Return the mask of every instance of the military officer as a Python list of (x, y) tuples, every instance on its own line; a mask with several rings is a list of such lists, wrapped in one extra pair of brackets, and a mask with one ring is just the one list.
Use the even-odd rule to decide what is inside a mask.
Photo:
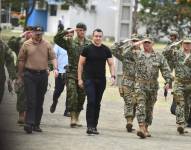
[(152, 124), (153, 116), (153, 111), (154, 105), (157, 99), (157, 93), (159, 86), (157, 79), (159, 74), (159, 69), (161, 71), (162, 75), (166, 82), (166, 86), (165, 87), (167, 90), (172, 79), (172, 77), (170, 73), (170, 69), (166, 60), (163, 55), (160, 54), (154, 51), (153, 46), (153, 40), (148, 36), (146, 36), (143, 40), (135, 43), (132, 45), (138, 45), (142, 44), (143, 45), (143, 49), (135, 60), (136, 62), (135, 86), (135, 97), (137, 102), (136, 113), (137, 118), (139, 126), (139, 131), (138, 129), (137, 134), (140, 138), (144, 138), (152, 136), (149, 132), (148, 127)]
[(126, 51), (130, 50), (132, 53), (136, 54), (140, 53), (140, 47), (138, 46), (131, 46), (131, 44), (139, 41), (140, 39), (137, 34), (133, 34), (131, 37), (131, 39), (126, 42), (128, 43), (118, 43), (114, 44), (111, 49), (112, 53), (116, 58), (122, 62), (123, 75), (122, 76), (121, 84), (119, 88), (120, 94), (123, 98), (125, 103), (124, 106), (124, 115), (127, 121), (126, 128), (128, 132), (132, 132), (133, 120), (135, 116), (136, 105), (135, 101), (133, 97), (134, 93), (135, 75), (135, 61), (131, 59), (128, 58), (130, 58), (126, 53)]
[[(83, 109), (83, 105), (85, 100), (85, 91), (78, 86), (77, 72), (77, 68), (80, 54), (81, 54), (83, 48), (89, 44), (90, 44), (90, 40), (89, 40), (85, 37), (85, 33), (87, 29), (86, 25), (83, 23), (79, 23), (76, 25), (76, 29), (72, 29), (68, 31), (64, 31), (60, 30), (58, 32), (54, 38), (54, 42), (61, 47), (67, 50), (68, 56), (68, 60), (67, 77), (67, 88), (68, 108), (69, 112), (70, 110), (71, 116), (71, 121), (70, 125), (71, 127), (75, 127), (82, 126), (78, 123), (79, 119), (79, 115), (82, 109)], [(73, 38), (67, 38), (66, 36), (69, 32), (73, 32), (75, 30), (77, 34), (77, 37)]]
[[(17, 95), (17, 102), (16, 107), (18, 114), (18, 119), (17, 123), (20, 124), (24, 124), (25, 117), (26, 105), (26, 98), (24, 90), (24, 84), (22, 83), (18, 83), (16, 80), (15, 85), (15, 91)], [(20, 37), (16, 37), (14, 36), (9, 39), (8, 44), (11, 49), (16, 53), (16, 54), (18, 58), (18, 54), (21, 47), (23, 43), (31, 38), (32, 34), (32, 29), (34, 29), (30, 26), (26, 26), (24, 29), (24, 31), (21, 35)]]
[(170, 58), (171, 57), (174, 63), (175, 77), (175, 81), (173, 89), (173, 94), (176, 104), (176, 117), (177, 131), (180, 133), (178, 134), (183, 134), (185, 133), (184, 129), (186, 122), (187, 121), (189, 117), (189, 113), (191, 101), (191, 94), (190, 96), (191, 90), (191, 73), (190, 75), (191, 69), (190, 61), (191, 45), (191, 38), (187, 38), (187, 37), (183, 39), (181, 49), (177, 50), (176, 48), (172, 47), (168, 50), (168, 54)]

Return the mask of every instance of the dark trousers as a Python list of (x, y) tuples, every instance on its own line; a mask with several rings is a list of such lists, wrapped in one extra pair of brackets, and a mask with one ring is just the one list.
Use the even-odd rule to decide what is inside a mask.
[[(65, 73), (63, 74), (59, 73), (58, 77), (56, 78), (55, 79), (55, 87), (53, 95), (53, 103), (57, 103), (58, 101), (58, 99), (63, 91), (66, 83), (66, 74)], [(66, 100), (65, 105), (66, 107), (68, 102), (67, 101), (67, 97)]]
[(0, 68), (1, 73), (0, 74), (0, 104), (2, 102), (4, 93), (5, 84), (6, 78), (4, 68), (2, 69)]
[(2, 102), (4, 93), (4, 87), (5, 89), (4, 85), (5, 87), (5, 81), (6, 79), (5, 78), (0, 80), (0, 86), (1, 84), (0, 89), (0, 104)]
[(189, 116), (187, 122), (190, 126), (191, 124), (191, 109), (190, 107)]
[(85, 80), (84, 87), (85, 85), (85, 91), (87, 95), (87, 108), (86, 113), (87, 127), (95, 127), (96, 129), (98, 122), (99, 117), (101, 102), (102, 96), (106, 86), (106, 79), (104, 78), (102, 79), (89, 79)]
[(36, 126), (40, 125), (41, 120), (43, 112), (43, 110), (44, 96), (47, 90), (48, 80), (48, 75), (46, 71), (41, 72), (39, 73), (27, 71), (25, 71), (24, 74), (24, 85), (26, 97), (26, 118), (25, 123), (31, 125), (36, 125)]

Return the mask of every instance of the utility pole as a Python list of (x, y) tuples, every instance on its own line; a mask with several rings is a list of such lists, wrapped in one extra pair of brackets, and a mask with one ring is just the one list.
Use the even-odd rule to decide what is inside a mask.
[[(132, 16), (133, 0), (118, 0), (118, 12), (116, 22), (116, 33), (115, 38), (116, 42), (119, 42), (125, 39), (130, 38), (130, 36), (132, 32)], [(117, 84), (120, 85), (120, 83), (122, 75), (122, 64), (119, 60), (115, 59), (116, 68)]]

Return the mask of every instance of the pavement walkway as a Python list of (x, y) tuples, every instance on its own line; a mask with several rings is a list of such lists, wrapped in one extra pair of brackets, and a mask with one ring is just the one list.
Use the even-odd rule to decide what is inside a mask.
[[(103, 98), (100, 117), (98, 129), (101, 135), (89, 136), (86, 133), (85, 110), (83, 110), (80, 117), (83, 128), (75, 128), (73, 129), (69, 127), (70, 120), (71, 119), (63, 116), (65, 100), (64, 102), (65, 92), (61, 97), (55, 113), (51, 114), (49, 111), (52, 99), (53, 87), (50, 87), (46, 95), (44, 106), (44, 114), (42, 120), (42, 126), (43, 132), (41, 133), (26, 134), (21, 126), (17, 125), (16, 100), (15, 95), (11, 95), (5, 90), (4, 102), (0, 105), (0, 136), (2, 140), (0, 150), (189, 150), (191, 147), (191, 129), (186, 129), (190, 132), (185, 135), (180, 135), (176, 132), (175, 117), (171, 115), (169, 109), (172, 97), (169, 94), (168, 101), (165, 101), (163, 96), (163, 89), (159, 90), (159, 96), (154, 111), (154, 118), (153, 123), (150, 129), (152, 137), (145, 139), (140, 139), (136, 136), (136, 132), (130, 133), (126, 132), (125, 125), (125, 120), (123, 116), (123, 100), (117, 95), (111, 91), (113, 90), (117, 92), (117, 87), (112, 89), (112, 90), (108, 87)], [(137, 119), (134, 122), (134, 128), (137, 128)], [(113, 96), (117, 97), (114, 101), (110, 96), (113, 97)]]

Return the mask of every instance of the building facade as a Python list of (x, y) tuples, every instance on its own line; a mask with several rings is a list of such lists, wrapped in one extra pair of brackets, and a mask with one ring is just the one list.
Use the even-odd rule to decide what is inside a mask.
[(82, 22), (86, 24), (88, 29), (87, 31), (87, 35), (91, 35), (92, 34), (92, 30), (96, 28), (100, 28), (104, 31), (104, 35), (106, 36), (113, 37), (115, 36), (115, 29), (116, 23), (115, 25), (116, 18), (117, 4), (116, 6), (117, 0), (89, 0), (88, 4), (87, 5), (87, 10), (83, 10), (82, 8), (76, 7), (78, 6), (72, 7), (73, 6), (68, 7), (65, 5), (63, 5), (64, 0), (47, 0), (47, 2), (43, 4), (43, 5), (37, 2), (37, 3), (33, 12), (29, 19), (28, 24), (29, 25), (40, 25), (44, 27), (44, 28), (47, 32), (55, 34), (57, 31), (58, 21), (61, 20), (66, 28), (69, 27), (75, 27), (75, 26), (78, 22)]

